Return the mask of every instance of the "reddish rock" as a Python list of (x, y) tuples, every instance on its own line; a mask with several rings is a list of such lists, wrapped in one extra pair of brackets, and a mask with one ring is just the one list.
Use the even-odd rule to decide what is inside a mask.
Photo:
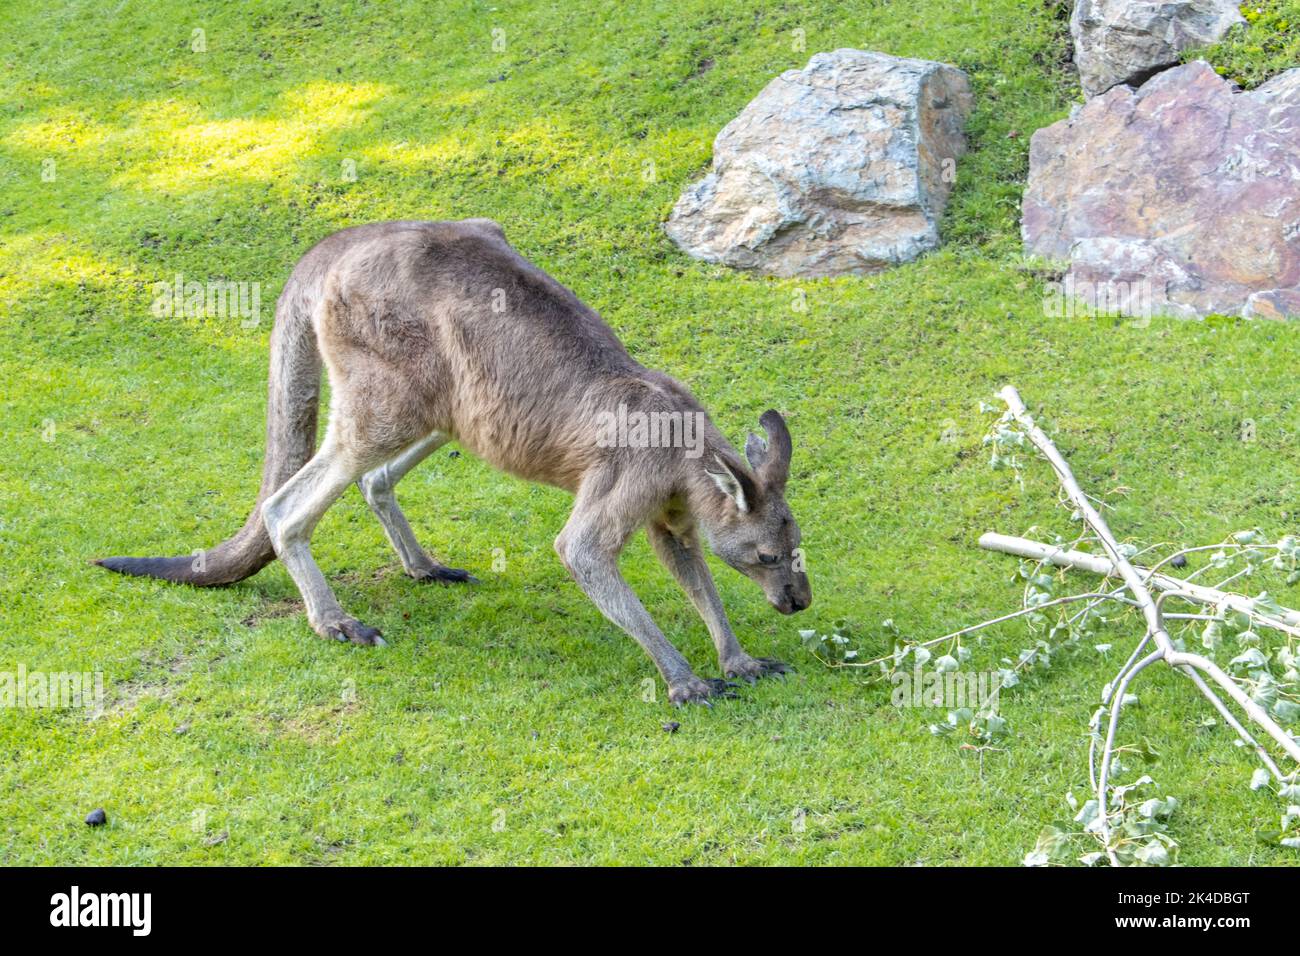
[(1029, 180), (1023, 200), (1022, 235), (1028, 253), (1068, 263), (1076, 283), (1149, 281), (1153, 310), (1192, 317), (1218, 313), (1300, 319), (1300, 68), (1287, 72), (1252, 92), (1243, 92), (1199, 61), (1161, 73), (1137, 90), (1122, 85), (1085, 103), (1069, 118), (1037, 131), (1031, 139)]

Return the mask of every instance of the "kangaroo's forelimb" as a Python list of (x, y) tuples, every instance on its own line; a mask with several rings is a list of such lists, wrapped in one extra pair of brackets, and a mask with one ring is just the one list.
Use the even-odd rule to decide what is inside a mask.
[(728, 683), (721, 680), (704, 680), (695, 675), (686, 659), (665, 636), (621, 575), (618, 566), (618, 556), (638, 523), (635, 508), (625, 509), (627, 495), (613, 490), (609, 475), (588, 476), (579, 491), (573, 512), (554, 544), (557, 554), (578, 585), (604, 616), (634, 638), (655, 664), (668, 688), (670, 702), (679, 705), (690, 702), (708, 703), (710, 697), (731, 696)]
[(771, 658), (754, 658), (744, 651), (732, 629), (693, 527), (687, 529), (673, 528), (660, 520), (646, 525), (647, 536), (656, 554), (684, 591), (705, 623), (715, 646), (722, 673), (729, 678), (742, 678), (750, 682), (767, 675), (788, 673), (790, 666)]

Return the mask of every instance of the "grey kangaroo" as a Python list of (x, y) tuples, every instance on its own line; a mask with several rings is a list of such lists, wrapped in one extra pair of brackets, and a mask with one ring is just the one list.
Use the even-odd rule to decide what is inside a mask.
[[(634, 638), (657, 665), (675, 705), (731, 694), (727, 679), (700, 679), (660, 630), (618, 571), (618, 556), (635, 529), (644, 527), (654, 550), (691, 599), (712, 635), (724, 678), (754, 679), (790, 669), (775, 659), (755, 659), (742, 649), (728, 621), (698, 543), (698, 527), (719, 559), (761, 585), (769, 602), (783, 615), (806, 609), (812, 601), (796, 524), (784, 496), (793, 446), (782, 415), (768, 410), (759, 420), (768, 440), (749, 434), (743, 462), (684, 385), (633, 360), (610, 328), (573, 293), (516, 253), (495, 221), (474, 219), (455, 222), (398, 221), (354, 227), (327, 236), (299, 260), (278, 301), (271, 339), (266, 457), (260, 490), (248, 520), (234, 536), (197, 557), (104, 558), (96, 562), (113, 571), (203, 586), (225, 585), (249, 577), (278, 556), (301, 591), (310, 625), (320, 636), (367, 645), (384, 644), (379, 631), (345, 614), (309, 551), (310, 534), (326, 510), (355, 481), (410, 575), (419, 581), (466, 582), (472, 576), (434, 561), (421, 547), (394, 496), (394, 486), (408, 471), (450, 439), (511, 475), (564, 488), (577, 496), (571, 516), (554, 543), (561, 562), (602, 613)], [(696, 443), (607, 440), (610, 416), (616, 412), (700, 423)], [(315, 450), (322, 359), (331, 383), (330, 420), (320, 447)]]

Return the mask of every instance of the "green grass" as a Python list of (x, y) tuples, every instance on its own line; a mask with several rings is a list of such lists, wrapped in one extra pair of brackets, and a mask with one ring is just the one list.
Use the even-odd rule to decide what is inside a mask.
[[(977, 404), (1008, 380), (1048, 414), (1084, 485), (1113, 502), (1112, 525), (1132, 541), (1211, 542), (1240, 527), (1295, 528), (1300, 481), (1294, 365), (1300, 330), (1288, 325), (1044, 318), (1041, 281), (1019, 267), (1018, 210), (1031, 131), (1064, 115), (1077, 90), (1066, 66), (1062, 5), (1014, 0), (785, 4), (708, 0), (614, 3), (343, 3), (340, 10), (274, 3), (9, 4), (0, 48), (0, 421), (5, 441), (0, 483), (0, 669), (105, 672), (108, 713), (0, 710), (0, 863), (694, 863), (1016, 864), (1085, 778), (1085, 723), (1116, 660), (1077, 656), (1007, 696), (1003, 710), (1015, 731), (1004, 752), (977, 757), (926, 731), (938, 712), (891, 707), (888, 687), (822, 668), (801, 650), (796, 629), (852, 621), (867, 652), (888, 650), (887, 617), (911, 637), (933, 636), (1015, 607), (1014, 561), (975, 548), (980, 532), (1064, 524), (1045, 466), (1032, 466), (1026, 491), (987, 467)], [(297, 592), (278, 565), (231, 589), (202, 591), (109, 575), (86, 564), (95, 555), (184, 553), (216, 542), (242, 523), (260, 478), (270, 304), (299, 254), (330, 230), (375, 219), (497, 218), (517, 248), (597, 307), (639, 359), (687, 381), (737, 441), (768, 406), (786, 410), (797, 444), (789, 499), (803, 526), (817, 602), (797, 619), (778, 618), (750, 583), (720, 567), (719, 588), (750, 652), (792, 660), (797, 678), (761, 684), (708, 712), (641, 700), (650, 662), (578, 593), (551, 551), (569, 500), (442, 451), (401, 485), (404, 507), (431, 550), (484, 579), (470, 590), (408, 582), (358, 494), (347, 495), (320, 524), (315, 553), (346, 607), (391, 639), (383, 652), (319, 641), (290, 605)], [(774, 74), (844, 45), (944, 60), (970, 72), (977, 102), (940, 253), (876, 277), (794, 283), (739, 274), (682, 257), (659, 227), (682, 188), (708, 165), (712, 137)], [(1294, 864), (1295, 853), (1256, 844), (1252, 830), (1276, 824), (1277, 802), (1245, 787), (1254, 766), (1223, 727), (1198, 728), (1207, 708), (1177, 675), (1148, 672), (1125, 735), (1151, 737), (1165, 754), (1154, 776), (1183, 803), (1171, 826), (1188, 864)], [(152, 317), (153, 282), (186, 279), (262, 282), (264, 323)], [(701, 673), (717, 673), (704, 628), (639, 538), (623, 561), (628, 580)], [(1020, 625), (993, 633), (974, 662), (989, 665), (1030, 642)], [(91, 831), (80, 819), (99, 805), (110, 825)], [(191, 52), (192, 29), (204, 29), (207, 52)], [(1240, 441), (1242, 419), (1254, 420), (1258, 440)]]
[(1218, 72), (1248, 89), (1256, 87), (1278, 73), (1300, 65), (1300, 0), (1255, 0), (1239, 4), (1246, 23), (1233, 29), (1222, 42), (1207, 50), (1187, 50), (1183, 59), (1206, 58), (1215, 65)]

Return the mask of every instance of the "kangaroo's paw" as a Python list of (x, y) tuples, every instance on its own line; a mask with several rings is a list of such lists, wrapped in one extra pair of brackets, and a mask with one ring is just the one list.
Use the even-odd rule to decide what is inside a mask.
[(669, 700), (675, 706), (681, 706), (688, 703), (697, 703), (711, 708), (711, 698), (737, 698), (733, 690), (738, 685), (722, 679), (703, 679), (693, 676), (669, 687)]
[(754, 658), (747, 655), (724, 662), (723, 671), (726, 677), (743, 679), (752, 684), (761, 678), (772, 676), (783, 676), (794, 671), (792, 667), (774, 658)]
[(443, 584), (462, 583), (468, 583), (475, 584), (480, 583), (478, 579), (467, 571), (448, 567), (438, 564), (433, 564), (430, 568), (421, 570), (411, 575), (414, 580), (422, 582), (434, 582)]
[(352, 618), (341, 618), (325, 625), (323, 629), (323, 636), (342, 642), (350, 642), (355, 644), (367, 646), (387, 646), (378, 629), (364, 624)]

